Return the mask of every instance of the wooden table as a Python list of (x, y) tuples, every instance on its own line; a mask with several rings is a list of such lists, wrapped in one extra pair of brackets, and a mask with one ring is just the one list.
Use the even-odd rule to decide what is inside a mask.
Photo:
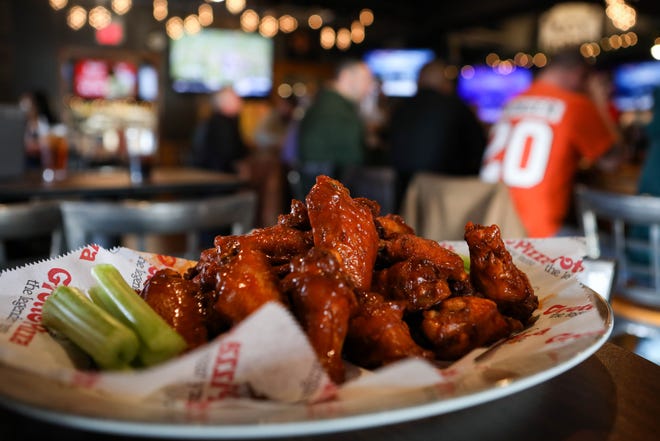
[(154, 168), (151, 179), (142, 183), (132, 183), (127, 168), (103, 168), (69, 172), (65, 179), (49, 183), (42, 181), (40, 174), (27, 174), (17, 179), (0, 181), (0, 202), (5, 202), (38, 198), (43, 199), (82, 198), (88, 199), (97, 198), (150, 198), (166, 195), (181, 197), (188, 196), (229, 193), (247, 185), (245, 181), (235, 175), (192, 168)]
[[(423, 419), (369, 429), (295, 438), (300, 441), (397, 440), (415, 441), (440, 440), (462, 441), (485, 440), (571, 440), (646, 441), (657, 438), (660, 428), (660, 367), (614, 344), (606, 343), (594, 355), (570, 370), (550, 380), (533, 387), (497, 400), (458, 411)], [(97, 441), (139, 440), (143, 438), (91, 432), (45, 422), (23, 415), (8, 407), (0, 407), (0, 430), (4, 440), (30, 439), (61, 439), (69, 441), (93, 439)]]

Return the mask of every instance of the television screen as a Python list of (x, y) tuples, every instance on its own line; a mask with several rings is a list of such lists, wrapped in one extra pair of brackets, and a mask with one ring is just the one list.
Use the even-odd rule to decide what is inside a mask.
[(435, 54), (433, 50), (429, 49), (375, 49), (365, 53), (364, 59), (374, 74), (380, 80), (382, 87), (382, 91), (386, 96), (399, 97), (407, 97), (412, 96), (416, 93), (417, 87), (417, 79), (418, 73), (422, 66), (435, 58)]
[(650, 110), (653, 106), (653, 89), (660, 86), (660, 61), (643, 61), (645, 62), (629, 63), (620, 65), (613, 70), (613, 77), (614, 93), (613, 100), (614, 104), (619, 111), (629, 111)]
[(170, 74), (174, 90), (178, 92), (205, 93), (216, 91), (226, 85), (232, 85), (240, 96), (247, 97), (266, 97), (272, 89), (273, 65), (273, 40), (258, 35), (235, 30), (205, 29), (193, 35), (185, 35), (181, 38), (170, 42)]
[(124, 61), (111, 61), (99, 59), (82, 59), (75, 62), (73, 68), (73, 91), (76, 96), (87, 99), (113, 99), (134, 98), (137, 96), (138, 84), (138, 76), (136, 64)]
[(503, 107), (508, 100), (525, 90), (530, 86), (534, 76), (530, 70), (522, 68), (516, 68), (506, 75), (488, 66), (474, 66), (473, 75), (459, 75), (457, 82), (457, 92), (460, 97), (476, 109), (479, 119), (487, 123), (495, 123), (499, 118)]
[(154, 101), (157, 99), (159, 90), (158, 83), (158, 73), (156, 68), (149, 64), (141, 64), (138, 70), (137, 76), (138, 86), (138, 99), (145, 101)]

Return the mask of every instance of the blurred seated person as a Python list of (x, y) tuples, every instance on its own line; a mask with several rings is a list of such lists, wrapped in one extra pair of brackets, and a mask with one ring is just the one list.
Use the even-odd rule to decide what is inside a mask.
[(248, 150), (242, 137), (240, 129), (240, 115), (244, 104), (242, 99), (231, 86), (226, 86), (211, 95), (211, 116), (198, 127), (193, 144), (191, 163), (197, 167), (230, 173), (238, 173), (241, 160), (245, 159), (248, 155)]
[(339, 176), (345, 167), (364, 164), (366, 136), (365, 126), (360, 111), (360, 104), (372, 93), (375, 83), (373, 75), (366, 63), (356, 59), (345, 59), (338, 64), (333, 79), (319, 91), (303, 116), (298, 129), (298, 162), (301, 169), (314, 169), (309, 176), (312, 182), (303, 182), (303, 188), (310, 188), (315, 174), (322, 173)]
[(398, 198), (402, 197), (409, 182), (414, 174), (422, 171), (450, 175), (471, 175), (478, 176), (486, 143), (486, 131), (471, 108), (456, 95), (453, 82), (445, 76), (446, 64), (440, 60), (433, 60), (424, 65), (418, 74), (416, 94), (395, 108), (390, 119), (390, 162), (397, 172), (399, 185)]
[(491, 137), (485, 153), (480, 176), (483, 180), (491, 182), (502, 180), (509, 188), (514, 204), (529, 237), (549, 237), (576, 233), (575, 222), (568, 216), (572, 211), (574, 180), (579, 169), (596, 166), (611, 153), (616, 153), (620, 136), (609, 111), (608, 98), (609, 87), (602, 76), (593, 71), (576, 49), (559, 52), (551, 57), (547, 66), (540, 70), (530, 88), (507, 103), (500, 119), (491, 129)]
[(26, 164), (26, 169), (41, 169), (41, 155), (42, 149), (48, 144), (48, 137), (51, 126), (57, 123), (57, 121), (52, 110), (45, 92), (38, 91), (27, 92), (22, 95), (19, 100), (19, 105), (26, 115), (26, 129), (24, 139), (25, 144)]

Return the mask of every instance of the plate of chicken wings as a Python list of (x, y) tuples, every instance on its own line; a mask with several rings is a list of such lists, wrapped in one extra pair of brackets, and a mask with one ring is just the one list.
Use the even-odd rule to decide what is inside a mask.
[[(219, 236), (197, 261), (184, 264), (139, 253), (118, 266), (127, 277), (148, 273), (136, 291), (187, 341), (190, 350), (179, 359), (135, 375), (95, 371), (73, 347), (63, 351), (59, 341), (47, 332), (40, 332), (23, 348), (12, 346), (29, 318), (16, 311), (16, 296), (0, 292), (0, 313), (13, 319), (3, 321), (0, 342), (0, 396), (4, 402), (37, 417), (98, 431), (186, 438), (266, 437), (334, 432), (383, 425), (454, 411), (511, 394), (552, 378), (585, 360), (607, 340), (613, 326), (609, 304), (575, 277), (583, 268), (584, 243), (580, 237), (545, 240), (502, 238), (497, 225), (466, 224), (464, 241), (442, 243), (419, 237), (400, 215), (381, 215), (376, 201), (351, 197), (349, 189), (330, 177), (320, 175), (304, 201), (292, 200), (290, 213), (280, 215), (277, 223), (239, 236)], [(28, 269), (31, 278), (63, 268), (74, 282), (85, 284), (79, 265), (106, 258), (117, 264), (120, 253), (104, 253), (93, 247)], [(145, 384), (155, 385), (139, 399), (128, 401), (115, 391), (139, 390)], [(6, 284), (27, 276), (14, 272), (0, 275)], [(231, 374), (219, 370), (229, 365), (227, 348), (235, 348)], [(282, 392), (282, 384), (291, 385), (293, 391)], [(47, 370), (41, 360), (49, 360), (53, 366)]]

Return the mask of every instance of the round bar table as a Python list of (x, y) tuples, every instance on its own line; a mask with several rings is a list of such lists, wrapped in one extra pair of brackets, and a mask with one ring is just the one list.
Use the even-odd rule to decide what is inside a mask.
[(162, 196), (186, 197), (212, 194), (231, 193), (245, 186), (247, 182), (236, 175), (186, 167), (170, 167), (166, 168), (155, 168), (149, 180), (139, 183), (131, 182), (128, 170), (124, 168), (104, 168), (75, 171), (70, 171), (64, 179), (51, 182), (44, 182), (39, 173), (28, 173), (18, 178), (0, 181), (0, 202), (9, 202), (18, 200), (79, 198), (83, 199), (102, 198), (150, 198)]

